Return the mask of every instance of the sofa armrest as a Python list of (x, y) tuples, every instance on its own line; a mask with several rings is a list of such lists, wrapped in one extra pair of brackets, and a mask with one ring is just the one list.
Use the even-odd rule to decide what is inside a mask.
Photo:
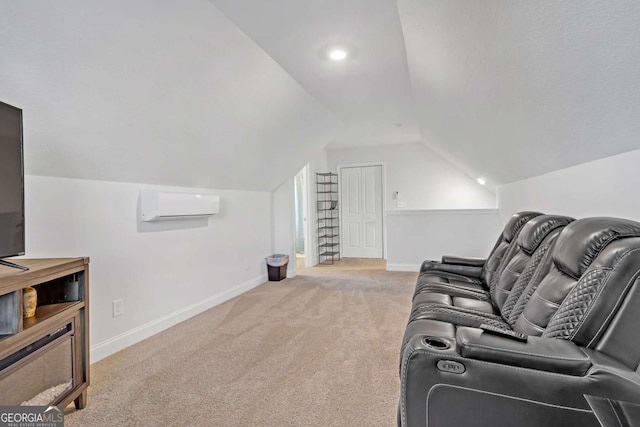
[(444, 264), (459, 265), (475, 267), (483, 267), (486, 262), (486, 258), (472, 257), (461, 257), (449, 255), (443, 255), (442, 258), (442, 263)]
[(529, 336), (527, 342), (519, 341), (504, 337), (494, 335), (477, 328), (461, 327), (457, 329), (456, 339), (459, 352), (463, 357), (531, 369), (576, 376), (583, 376), (592, 366), (591, 359), (574, 343), (564, 340)]
[[(553, 339), (548, 339), (546, 348), (541, 338), (529, 337), (526, 343), (517, 342), (484, 333), (478, 329), (458, 327), (458, 331), (465, 330), (459, 337), (443, 333), (425, 321), (419, 333), (414, 333), (402, 350), (400, 414), (402, 426), (431, 425), (446, 427), (470, 424), (468, 414), (474, 413), (473, 424), (491, 426), (510, 425), (538, 427), (546, 420), (554, 420), (554, 425), (597, 426), (597, 420), (584, 395), (596, 396), (640, 405), (640, 376), (634, 367), (629, 367), (599, 351), (575, 346), (570, 342)], [(491, 350), (469, 346), (476, 343), (485, 344), (481, 337), (490, 341)], [(466, 340), (465, 358), (458, 341)], [(532, 355), (512, 354), (524, 350)], [(557, 359), (550, 361), (548, 352)], [(510, 355), (504, 348), (512, 350)]]
[(427, 274), (431, 273), (436, 275), (439, 273), (444, 273), (473, 278), (480, 279), (482, 272), (482, 267), (451, 264), (444, 264), (437, 261), (432, 261), (428, 260), (423, 262), (420, 271), (421, 274)]
[(585, 395), (585, 398), (591, 408), (596, 415), (602, 426), (606, 427), (622, 425), (632, 427), (640, 427), (640, 405), (623, 401), (589, 395)]

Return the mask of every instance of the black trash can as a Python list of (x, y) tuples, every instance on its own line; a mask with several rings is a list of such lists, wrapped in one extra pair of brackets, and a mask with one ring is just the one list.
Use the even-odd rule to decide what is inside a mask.
[(274, 254), (266, 258), (267, 265), (268, 269), (268, 281), (280, 281), (286, 278), (288, 262), (289, 262), (289, 256), (284, 254)]

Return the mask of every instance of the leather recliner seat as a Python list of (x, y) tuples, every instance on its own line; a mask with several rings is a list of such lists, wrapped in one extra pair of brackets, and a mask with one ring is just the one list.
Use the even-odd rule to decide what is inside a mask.
[[(637, 325), (640, 312), (640, 223), (616, 218), (585, 218), (564, 227), (534, 270), (531, 278), (523, 285), (519, 280), (528, 273), (525, 268), (501, 307), (511, 304), (510, 313), (495, 332), (439, 320), (422, 320), (421, 326), (406, 336), (407, 342), (402, 352), (399, 423), (404, 426), (474, 426), (517, 425), (523, 427), (544, 426), (600, 426), (591, 402), (606, 400), (640, 404), (640, 338)], [(515, 333), (524, 333), (524, 337), (511, 337)]]
[(423, 304), (436, 302), (434, 295), (446, 295), (450, 298), (442, 298), (456, 305), (454, 301), (467, 302), (463, 306), (467, 304), (476, 304), (480, 307), (486, 307), (486, 303), (482, 304), (467, 300), (470, 298), (474, 300), (493, 301), (497, 308), (501, 308), (519, 277), (533, 257), (534, 261), (539, 260), (540, 255), (546, 252), (562, 229), (575, 219), (569, 217), (556, 215), (540, 215), (528, 221), (522, 228), (514, 244), (510, 247), (492, 276), (491, 282), (486, 290), (479, 290), (464, 297), (456, 296), (457, 290), (455, 285), (441, 284), (439, 288), (426, 289), (414, 295), (413, 302), (414, 309)]
[(419, 274), (414, 295), (424, 292), (436, 292), (446, 290), (447, 295), (460, 296), (474, 295), (474, 292), (486, 293), (496, 274), (507, 261), (517, 243), (518, 235), (526, 223), (543, 213), (524, 211), (513, 215), (507, 223), (487, 259), (475, 258), (467, 258), (451, 256), (443, 256), (441, 262), (433, 261), (424, 261)]
[(489, 290), (484, 293), (477, 293), (464, 297), (447, 295), (444, 286), (436, 292), (421, 292), (414, 297), (412, 311), (403, 341), (403, 347), (408, 338), (424, 328), (428, 329), (433, 327), (433, 322), (423, 320), (445, 321), (460, 326), (478, 326), (484, 323), (506, 328), (513, 327), (509, 322), (514, 308), (520, 308), (532, 294), (530, 290), (519, 303), (521, 297), (536, 274), (543, 262), (550, 264), (551, 258), (547, 255), (563, 228), (575, 220), (567, 216), (547, 215), (540, 215), (528, 221), (517, 238), (517, 245), (513, 246), (512, 254), (505, 258), (506, 264), (498, 269)]

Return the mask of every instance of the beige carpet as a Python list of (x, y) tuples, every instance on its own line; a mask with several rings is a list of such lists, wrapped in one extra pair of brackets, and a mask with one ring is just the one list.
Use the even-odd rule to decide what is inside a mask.
[(398, 351), (410, 307), (410, 297), (417, 274), (384, 272), (384, 261), (347, 259), (333, 266), (306, 268), (294, 279), (267, 283), (159, 334), (94, 364), (87, 408), (80, 411), (67, 407), (66, 426), (395, 426), (398, 391)]

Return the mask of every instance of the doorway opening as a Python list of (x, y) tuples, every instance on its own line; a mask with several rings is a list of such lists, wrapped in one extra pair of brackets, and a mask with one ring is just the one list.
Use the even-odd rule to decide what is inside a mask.
[(296, 271), (298, 272), (307, 266), (311, 265), (308, 259), (309, 255), (308, 222), (308, 211), (307, 205), (308, 197), (308, 164), (294, 177), (295, 234), (295, 253)]

